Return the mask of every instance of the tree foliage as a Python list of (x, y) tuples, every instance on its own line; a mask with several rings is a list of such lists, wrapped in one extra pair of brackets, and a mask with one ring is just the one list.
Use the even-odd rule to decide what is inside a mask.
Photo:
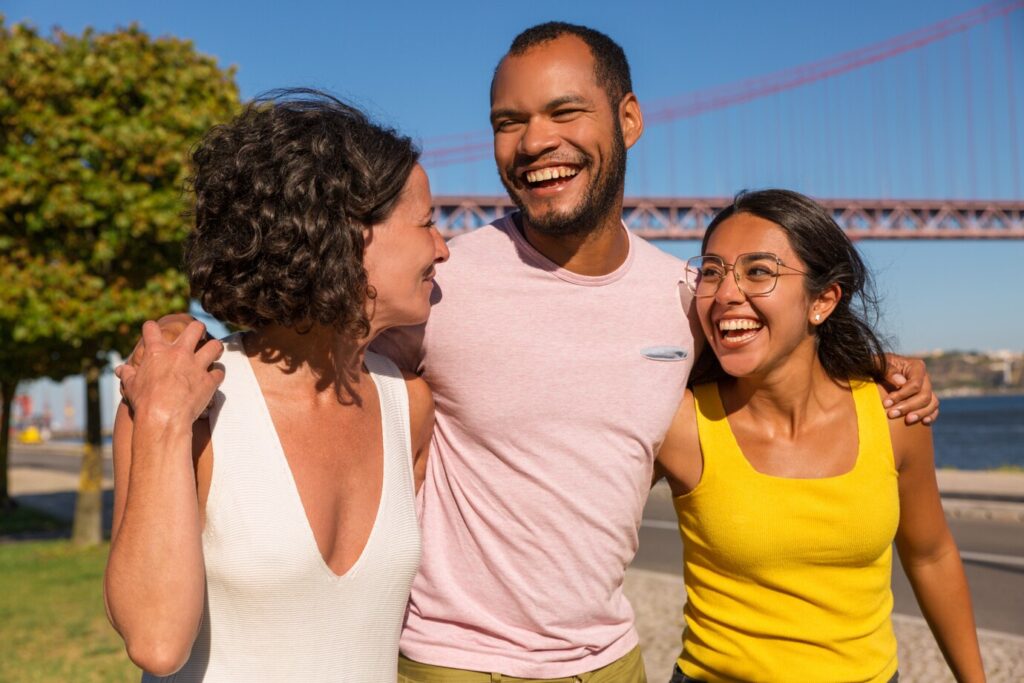
[(238, 97), (232, 70), (221, 70), (212, 58), (199, 54), (190, 42), (168, 37), (153, 39), (136, 26), (106, 34), (87, 29), (80, 37), (58, 32), (46, 38), (23, 24), (6, 28), (0, 20), (0, 145), (0, 276), (6, 284), (0, 319), (11, 322), (15, 342), (54, 338), (77, 348), (126, 351), (140, 321), (168, 308), (185, 309), (188, 289), (179, 267), (187, 222), (182, 216), (188, 151), (204, 130), (230, 116), (237, 109)]
[(104, 34), (87, 28), (80, 36), (56, 30), (48, 36), (25, 24), (6, 25), (0, 15), (0, 264), (0, 374), (25, 379), (42, 374), (67, 375), (69, 363), (88, 376), (103, 365), (109, 351), (128, 352), (142, 321), (187, 306), (187, 281), (180, 270), (182, 242), (187, 232), (183, 186), (188, 172), (188, 152), (204, 130), (234, 114), (240, 104), (233, 69), (222, 69), (213, 58), (199, 53), (191, 42), (172, 37), (152, 38), (136, 25)]

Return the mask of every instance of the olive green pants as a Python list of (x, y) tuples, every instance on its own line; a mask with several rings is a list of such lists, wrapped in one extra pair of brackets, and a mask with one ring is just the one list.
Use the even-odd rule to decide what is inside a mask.
[(601, 668), (573, 676), (551, 679), (537, 679), (516, 677), (495, 673), (456, 669), (420, 663), (399, 655), (398, 683), (648, 683), (639, 645), (623, 657)]

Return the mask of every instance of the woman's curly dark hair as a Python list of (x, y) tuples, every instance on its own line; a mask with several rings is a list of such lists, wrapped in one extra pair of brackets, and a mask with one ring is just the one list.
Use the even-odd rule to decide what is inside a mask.
[[(796, 192), (780, 189), (737, 193), (732, 204), (717, 214), (706, 230), (700, 252), (705, 254), (710, 237), (718, 226), (734, 214), (747, 213), (775, 223), (786, 233), (790, 244), (805, 266), (804, 284), (809, 295), (816, 296), (833, 284), (841, 286), (841, 298), (830, 316), (816, 328), (818, 358), (830, 378), (841, 381), (856, 379), (883, 381), (886, 369), (885, 347), (873, 328), (879, 317), (878, 299), (868, 270), (853, 243), (838, 225), (828, 210), (808, 197)], [(719, 380), (726, 375), (709, 349), (694, 368), (694, 383)]]
[(363, 230), (386, 219), (394, 208), (420, 153), (410, 139), (371, 121), (362, 111), (330, 95), (310, 89), (274, 90), (252, 101), (235, 120), (209, 130), (193, 152), (190, 185), (194, 193), (194, 228), (185, 245), (185, 262), (193, 295), (211, 315), (241, 327), (258, 328), (273, 324), (306, 331), (315, 325), (328, 326), (354, 340), (370, 333), (364, 303), (374, 296), (363, 265), (364, 244)]

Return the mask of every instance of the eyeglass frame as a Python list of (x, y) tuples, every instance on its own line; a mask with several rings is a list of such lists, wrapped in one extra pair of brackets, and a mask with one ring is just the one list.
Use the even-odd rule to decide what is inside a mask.
[[(691, 262), (697, 259), (704, 259), (713, 258), (719, 261), (726, 273), (731, 270), (738, 289), (747, 297), (769, 296), (777, 287), (779, 275), (796, 274), (809, 276), (810, 274), (785, 264), (780, 257), (771, 252), (746, 252), (737, 256), (733, 263), (727, 263), (720, 257), (716, 255), (699, 255), (688, 258), (685, 262), (686, 271), (691, 271)], [(746, 291), (741, 283), (741, 279), (735, 267), (737, 262), (747, 256), (759, 256), (768, 257), (775, 262), (778, 267), (790, 269), (792, 273), (775, 272), (771, 288), (766, 291), (753, 294)], [(715, 289), (711, 294), (697, 295), (697, 284), (688, 278), (686, 280), (687, 287), (693, 296), (703, 298), (712, 297), (716, 295), (725, 279), (724, 272)], [(699, 273), (699, 269), (692, 270)]]

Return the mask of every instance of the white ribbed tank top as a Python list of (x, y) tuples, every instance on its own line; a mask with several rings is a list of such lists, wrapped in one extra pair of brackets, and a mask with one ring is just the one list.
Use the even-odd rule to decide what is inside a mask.
[(409, 591), (420, 560), (420, 534), (416, 515), (407, 393), (401, 373), (388, 358), (367, 352), (365, 362), (380, 396), (383, 439), (383, 486), (377, 516), (362, 554), (344, 575), (336, 576), (324, 561), (306, 517), (299, 494), (263, 397), (238, 335), (227, 338), (221, 360), (227, 371), (211, 412), (213, 467), (202, 538), (208, 591), (202, 624), (187, 664), (177, 673), (163, 679), (144, 674), (142, 681), (205, 682), (286, 682), (383, 683), (396, 681), (398, 646)]

